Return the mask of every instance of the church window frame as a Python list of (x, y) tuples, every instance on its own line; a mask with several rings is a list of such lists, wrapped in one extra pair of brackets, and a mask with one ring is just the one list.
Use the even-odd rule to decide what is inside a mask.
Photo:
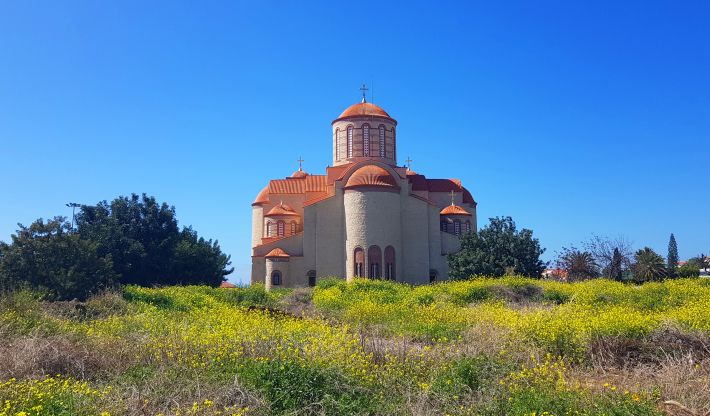
[(380, 125), (379, 128), (379, 155), (381, 158), (385, 158), (386, 156), (385, 141), (385, 129), (384, 125)]
[(362, 128), (363, 140), (363, 154), (365, 157), (369, 157), (370, 153), (370, 128), (369, 124), (363, 124)]
[(267, 221), (266, 228), (266, 237), (272, 237), (273, 235), (273, 222), (269, 221)]
[(444, 232), (447, 232), (447, 221), (445, 220), (441, 220), (440, 223), (440, 230)]
[(291, 229), (291, 233), (292, 235), (296, 234), (297, 230), (297, 225), (296, 221), (291, 221), (290, 225)]
[(285, 234), (285, 223), (283, 220), (279, 220), (277, 223), (277, 236), (279, 237), (283, 237)]
[(335, 146), (336, 160), (340, 160), (340, 142), (339, 133), (340, 129), (336, 127), (335, 132)]
[(365, 261), (365, 257), (363, 248), (358, 246), (354, 250), (354, 277), (365, 277), (364, 270), (363, 271)]
[(282, 275), (280, 271), (278, 270), (274, 270), (271, 274), (271, 285), (274, 286), (280, 286), (282, 283)]
[(461, 235), (461, 223), (459, 220), (455, 220), (454, 223), (454, 234), (458, 236)]
[(467, 220), (466, 223), (466, 233), (471, 233), (472, 229), (471, 221), (469, 220)]
[(380, 279), (382, 276), (382, 251), (378, 245), (369, 246), (367, 259), (368, 263), (368, 277), (374, 279)]
[(396, 267), (395, 250), (393, 246), (387, 246), (384, 251), (385, 269), (385, 280), (391, 280), (396, 281)]
[(353, 157), (353, 131), (354, 129), (352, 125), (347, 126), (347, 157), (348, 159)]

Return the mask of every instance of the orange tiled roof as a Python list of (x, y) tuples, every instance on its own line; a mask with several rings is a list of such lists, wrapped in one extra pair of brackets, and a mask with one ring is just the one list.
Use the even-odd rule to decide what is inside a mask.
[(260, 205), (269, 201), (269, 186), (267, 186), (261, 190), (252, 204), (252, 206), (256, 205)]
[(219, 288), (236, 288), (237, 286), (229, 282), (225, 281), (224, 281), (220, 284)]
[(302, 194), (306, 192), (320, 192), (327, 189), (327, 179), (326, 175), (310, 175), (310, 174), (302, 178), (291, 178), (271, 180), (268, 187), (270, 194)]
[(281, 202), (280, 204), (273, 207), (265, 216), (298, 216), (298, 214), (289, 206)]
[(369, 186), (372, 187), (383, 187), (398, 188), (397, 182), (387, 170), (379, 166), (373, 165), (365, 165), (356, 170), (350, 177), (346, 183), (345, 189), (357, 187)]
[(299, 179), (308, 176), (308, 173), (300, 169), (296, 171), (288, 178), (292, 178)]
[(446, 207), (440, 211), (441, 216), (442, 215), (463, 215), (470, 216), (473, 214), (471, 214), (463, 208), (459, 206), (453, 204)]
[(265, 255), (266, 258), (271, 258), (275, 257), (282, 258), (286, 258), (290, 257), (290, 255), (280, 248), (275, 248)]
[(383, 109), (377, 105), (372, 103), (362, 102), (350, 106), (344, 111), (340, 115), (335, 121), (348, 117), (369, 116), (383, 117), (390, 119), (394, 121), (390, 115)]

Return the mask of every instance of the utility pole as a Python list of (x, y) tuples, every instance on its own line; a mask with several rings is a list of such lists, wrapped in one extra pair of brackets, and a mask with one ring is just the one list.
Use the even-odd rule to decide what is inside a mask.
[(72, 231), (74, 229), (75, 215), (75, 208), (80, 207), (81, 207), (81, 204), (71, 202), (73, 203), (67, 203), (66, 206), (72, 208), (72, 218), (71, 227)]

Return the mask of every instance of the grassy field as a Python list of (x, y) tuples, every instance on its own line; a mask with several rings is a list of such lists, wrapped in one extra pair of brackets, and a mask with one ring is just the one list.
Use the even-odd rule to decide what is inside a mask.
[(348, 415), (703, 415), (710, 410), (710, 279), (677, 280), (634, 286), (601, 280), (569, 284), (510, 277), (501, 279), (481, 279), (416, 287), (381, 281), (360, 280), (351, 284), (335, 279), (324, 280), (314, 289), (264, 291), (262, 287), (219, 290), (205, 287), (127, 288), (121, 293), (106, 293), (84, 302), (41, 302), (25, 291), (0, 298), (0, 415), (294, 415), (317, 414)]

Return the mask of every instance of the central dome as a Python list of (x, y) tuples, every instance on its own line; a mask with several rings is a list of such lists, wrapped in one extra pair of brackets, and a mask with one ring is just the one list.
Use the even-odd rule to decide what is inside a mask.
[(383, 109), (379, 106), (375, 104), (366, 102), (362, 102), (350, 106), (344, 111), (340, 115), (337, 119), (347, 118), (347, 117), (370, 116), (384, 117), (392, 120), (392, 117)]

